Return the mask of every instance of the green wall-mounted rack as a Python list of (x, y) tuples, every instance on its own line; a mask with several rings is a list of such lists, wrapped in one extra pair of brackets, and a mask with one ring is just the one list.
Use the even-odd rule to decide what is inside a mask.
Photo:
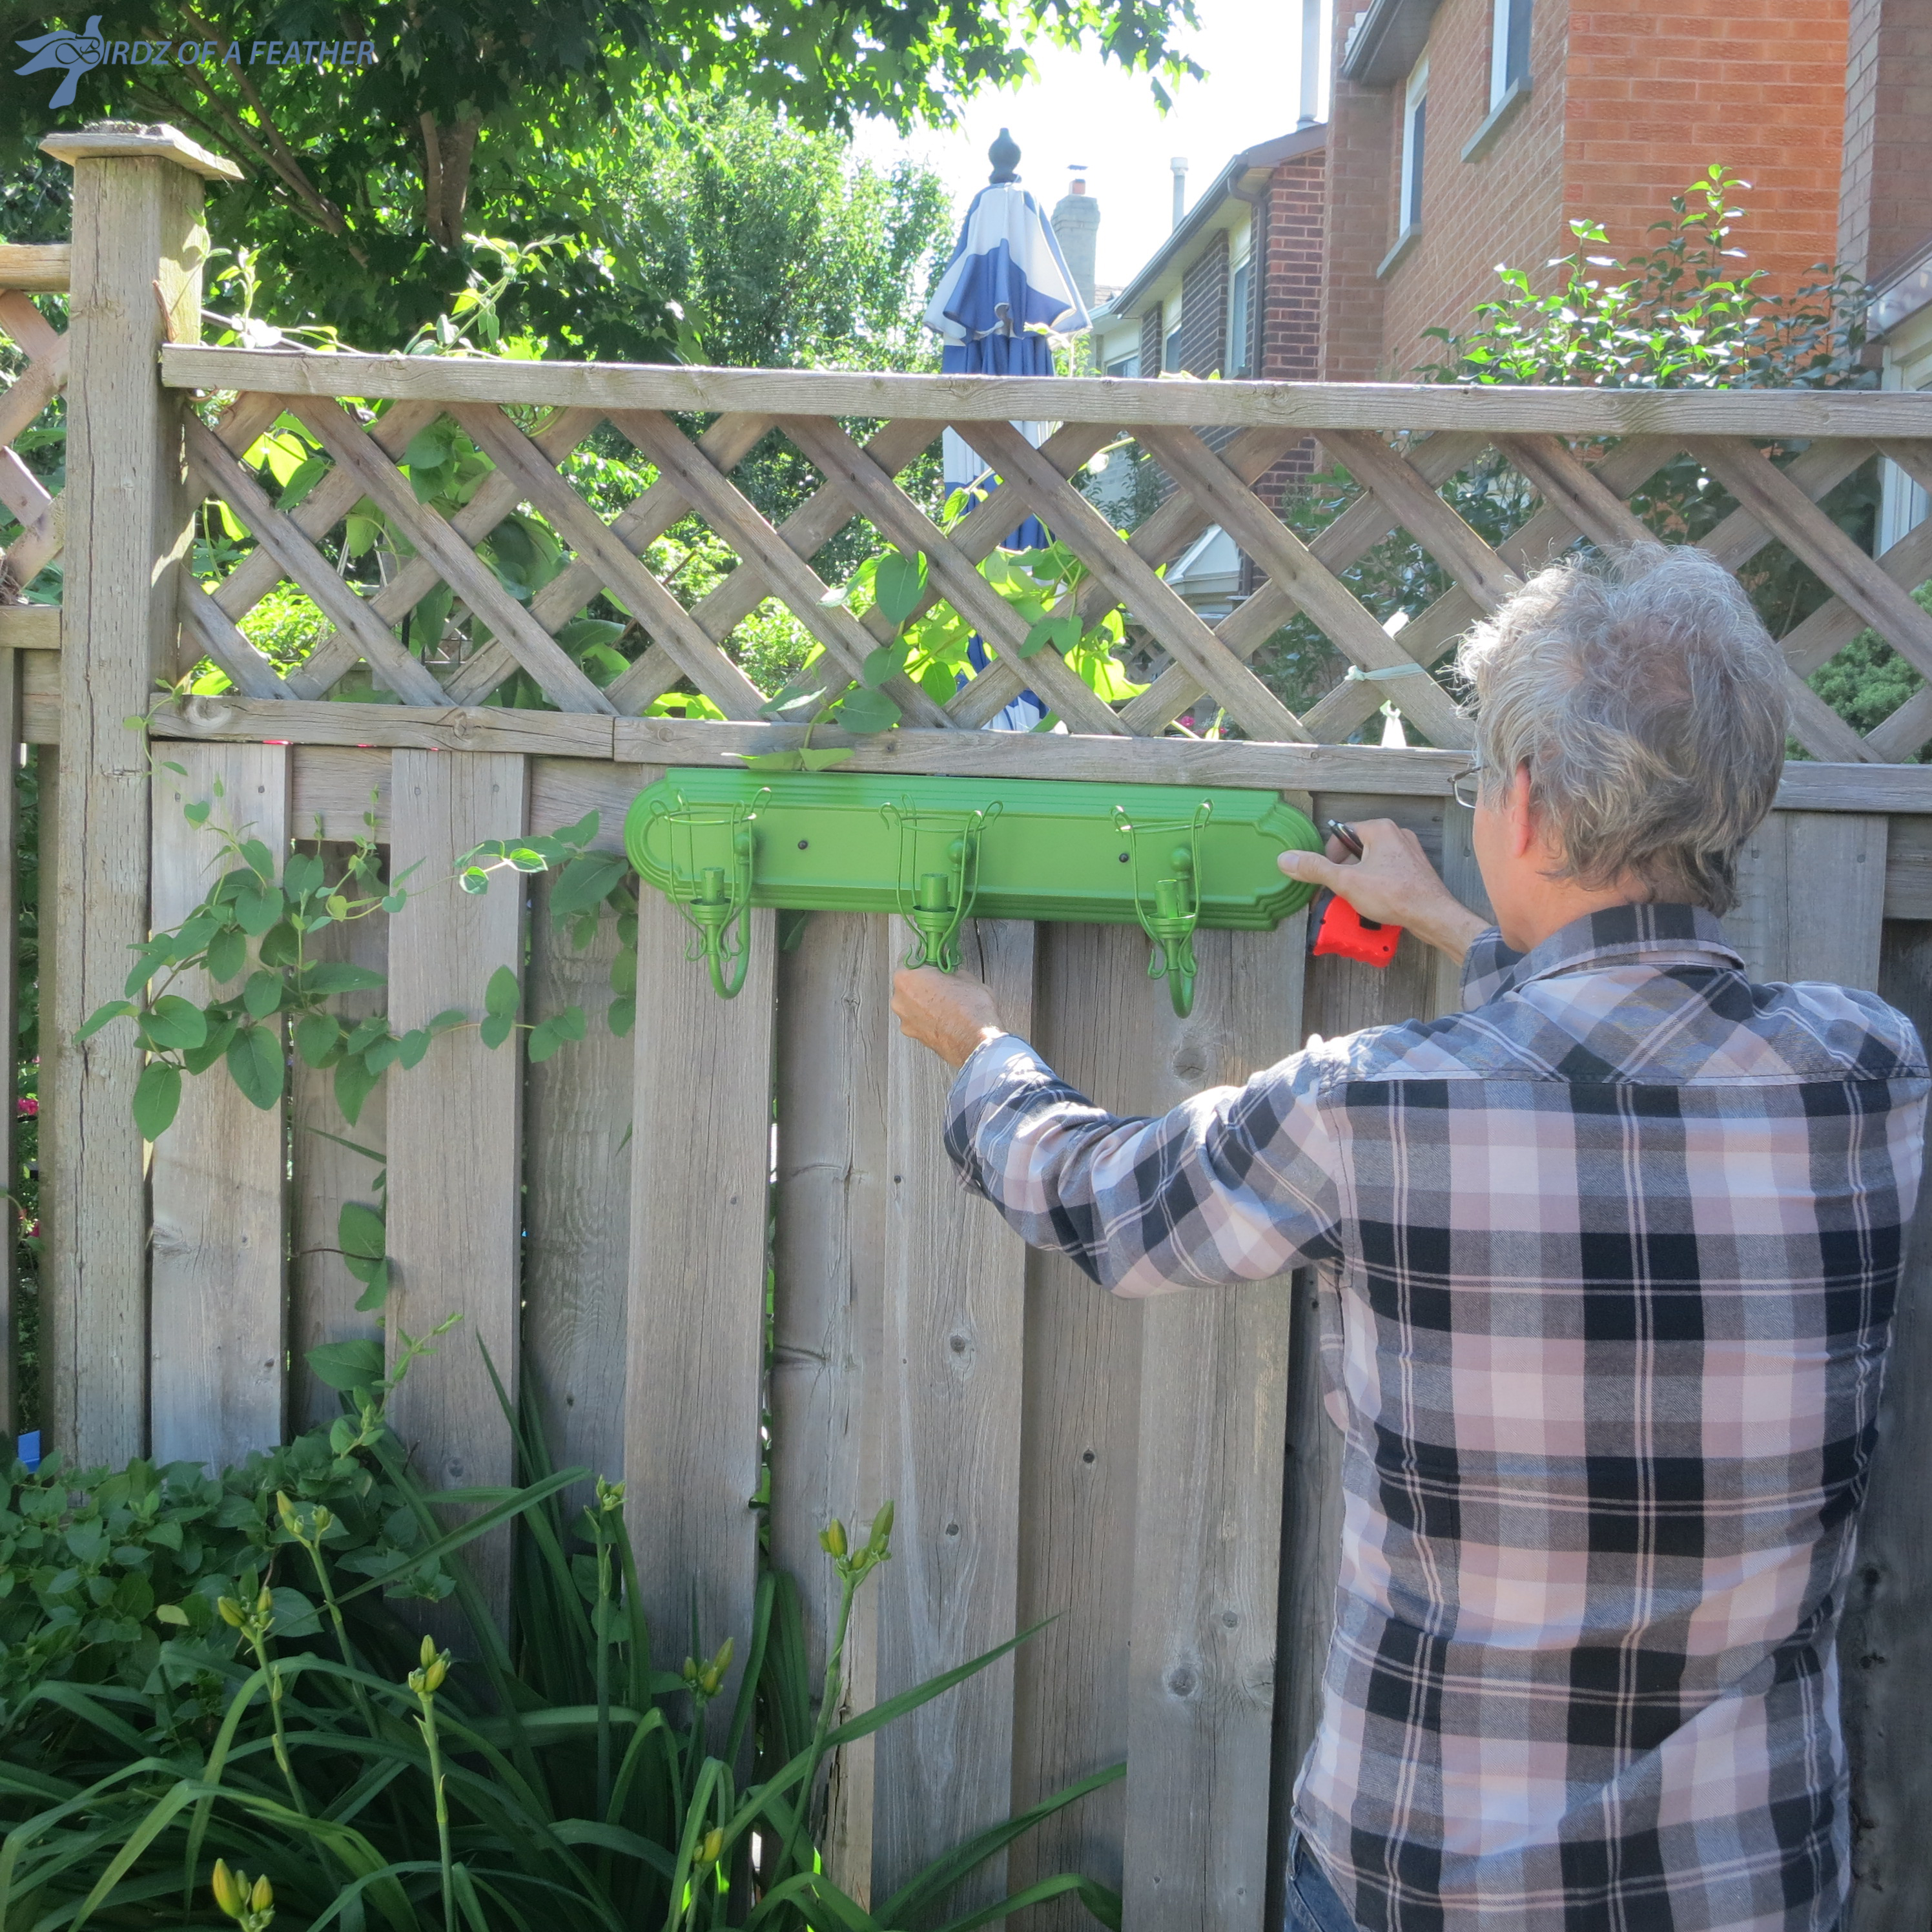
[(742, 986), (746, 960), (743, 919), (748, 908), (901, 914), (917, 934), (906, 963), (957, 966), (958, 928), (968, 916), (1142, 925), (1155, 944), (1149, 976), (1167, 979), (1177, 1013), (1192, 1009), (1196, 926), (1265, 931), (1307, 903), (1312, 888), (1284, 877), (1275, 861), (1285, 849), (1319, 850), (1322, 842), (1310, 820), (1270, 793), (1184, 787), (866, 775), (758, 774), (717, 768), (676, 769), (636, 798), (626, 819), (626, 849), (640, 874), (678, 906), (695, 929), (691, 956), (705, 960), (718, 993), (729, 998)]

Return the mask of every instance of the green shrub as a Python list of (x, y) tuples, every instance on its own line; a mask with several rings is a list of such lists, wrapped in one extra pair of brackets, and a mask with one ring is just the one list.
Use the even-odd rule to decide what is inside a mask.
[[(244, 1925), (509, 1932), (546, 1924), (608, 1928), (833, 1925), (854, 1932), (940, 1919), (951, 1886), (1037, 1821), (1121, 1773), (1114, 1766), (957, 1850), (869, 1914), (831, 1885), (813, 1835), (828, 1754), (950, 1689), (1022, 1638), (842, 1724), (843, 1625), (857, 1588), (890, 1554), (890, 1508), (856, 1549), (835, 1524), (823, 1539), (842, 1579), (844, 1612), (815, 1701), (796, 1591), (788, 1576), (762, 1577), (752, 1629), (674, 1645), (646, 1631), (622, 1486), (598, 1481), (591, 1505), (573, 1515), (563, 1498), (589, 1472), (553, 1469), (530, 1418), (519, 1427), (518, 1486), (430, 1493), (418, 1484), (383, 1417), (385, 1400), (422, 1344), (405, 1338), (397, 1376), (383, 1378), (379, 1344), (352, 1342), (314, 1352), (310, 1366), (346, 1396), (343, 1418), (216, 1477), (188, 1464), (70, 1472), (57, 1461), (8, 1472), (0, 1532), (0, 1929), (214, 1926), (216, 1906)], [(500, 1634), (458, 1554), (476, 1536), (514, 1530), (512, 1637)], [(1118, 1898), (1070, 1874), (951, 1922), (956, 1932), (1070, 1891), (1118, 1927)], [(746, 1664), (728, 1714), (722, 1704), (736, 1638)], [(458, 1654), (420, 1634), (426, 1615)]]

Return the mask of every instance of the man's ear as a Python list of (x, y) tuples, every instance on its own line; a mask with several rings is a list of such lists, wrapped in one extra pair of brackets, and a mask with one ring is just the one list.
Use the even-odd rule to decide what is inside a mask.
[(1513, 776), (1504, 803), (1504, 814), (1508, 825), (1510, 854), (1518, 860), (1525, 857), (1540, 842), (1532, 807), (1532, 784), (1527, 764), (1520, 764)]

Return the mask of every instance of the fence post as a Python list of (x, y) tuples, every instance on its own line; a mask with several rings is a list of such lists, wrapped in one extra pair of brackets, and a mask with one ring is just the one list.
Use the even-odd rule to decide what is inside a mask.
[(172, 672), (178, 568), (187, 551), (191, 524), (180, 452), (182, 398), (160, 389), (154, 364), (162, 340), (198, 338), (202, 264), (208, 244), (201, 217), (204, 178), (239, 178), (238, 171), (169, 128), (137, 132), (92, 130), (50, 134), (41, 147), (74, 168), (65, 562), (62, 631), (61, 798), (56, 863), (62, 886), (52, 944), (55, 1002), (43, 1031), (44, 1103), (57, 1120), (58, 1160), (46, 1188), (44, 1357), (50, 1443), (86, 1463), (123, 1461), (146, 1448), (147, 1209), (142, 1142), (130, 1113), (142, 1060), (129, 1028), (112, 1027), (78, 1048), (70, 1042), (88, 1012), (122, 994), (130, 953), (148, 933), (149, 788), (142, 738), (123, 721), (148, 709), (156, 674)]

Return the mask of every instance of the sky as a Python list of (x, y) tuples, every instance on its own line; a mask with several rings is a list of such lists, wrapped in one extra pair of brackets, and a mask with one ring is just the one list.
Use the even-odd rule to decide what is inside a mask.
[(1294, 129), (1299, 111), (1301, 8), (1297, 0), (1196, 0), (1202, 26), (1181, 42), (1207, 76), (1174, 89), (1174, 106), (1163, 117), (1144, 76), (1128, 76), (1094, 54), (1040, 46), (1034, 53), (1039, 78), (1012, 90), (982, 94), (968, 104), (956, 130), (917, 132), (903, 140), (879, 123), (863, 125), (857, 138), (860, 154), (879, 164), (910, 155), (930, 162), (952, 192), (958, 214), (991, 172), (986, 151), (1004, 125), (1022, 151), (1018, 174), (1049, 206), (1066, 192), (1074, 164), (1084, 164), (1088, 192), (1100, 202), (1096, 279), (1102, 285), (1123, 286), (1172, 229), (1172, 156), (1188, 158), (1188, 203), (1206, 190), (1235, 153)]

